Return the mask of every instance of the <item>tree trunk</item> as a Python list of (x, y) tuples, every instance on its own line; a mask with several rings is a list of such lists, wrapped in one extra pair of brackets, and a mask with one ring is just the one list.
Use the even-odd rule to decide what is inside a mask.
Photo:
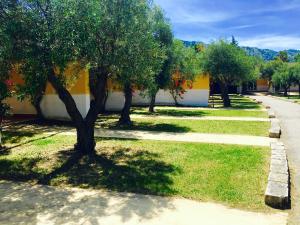
[(85, 155), (93, 156), (95, 153), (95, 147), (96, 145), (94, 137), (94, 126), (91, 124), (87, 124), (85, 121), (82, 125), (76, 128), (77, 134), (77, 143), (75, 144), (75, 148), (80, 154)]
[(285, 87), (284, 90), (284, 96), (287, 97), (288, 95), (288, 88)]
[(298, 84), (298, 89), (299, 99), (300, 97), (300, 81)]
[(229, 97), (228, 88), (227, 84), (223, 84), (223, 83), (220, 85), (221, 89), (221, 93), (223, 102), (223, 106), (226, 107), (231, 107), (231, 102)]
[(38, 119), (42, 120), (46, 119), (45, 118), (40, 105), (41, 101), (42, 101), (43, 95), (41, 95), (37, 97), (36, 98), (32, 103), (32, 104), (36, 110)]
[(81, 115), (73, 98), (69, 91), (64, 87), (62, 83), (56, 75), (54, 71), (54, 67), (51, 62), (48, 62), (48, 80), (52, 85), (56, 91), (59, 97), (64, 104), (68, 113), (75, 125), (77, 132), (77, 143), (75, 147), (79, 154), (84, 155), (95, 155), (94, 127), (102, 104), (104, 99), (104, 95), (106, 88), (107, 81), (109, 74), (108, 70), (105, 68), (98, 68), (99, 75), (96, 80), (95, 101), (91, 106), (85, 119)]
[(173, 98), (175, 105), (175, 106), (179, 106), (177, 99), (177, 95), (175, 90), (170, 90), (170, 93)]
[(154, 113), (154, 109), (156, 100), (156, 96), (157, 92), (151, 96), (151, 99), (149, 107), (149, 111), (150, 113)]
[[(89, 85), (90, 91), (94, 98), (97, 94), (97, 80), (100, 78), (98, 77), (103, 75), (101, 73), (101, 68), (91, 68), (89, 71)], [(108, 91), (106, 87), (103, 91), (104, 98), (99, 109), (99, 113), (104, 113), (105, 111), (106, 102), (108, 97)], [(95, 100), (92, 100), (91, 103), (91, 105), (95, 104)]]
[(2, 120), (3, 120), (1, 115), (0, 122), (0, 150), (2, 150)]
[(125, 85), (124, 90), (125, 99), (125, 103), (123, 109), (121, 113), (121, 116), (119, 120), (119, 125), (131, 125), (132, 123), (130, 117), (130, 110), (132, 103), (132, 89), (130, 85)]

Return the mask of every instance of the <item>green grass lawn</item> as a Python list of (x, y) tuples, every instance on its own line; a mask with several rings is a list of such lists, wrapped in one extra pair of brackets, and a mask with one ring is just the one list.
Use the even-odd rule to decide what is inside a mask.
[(268, 136), (268, 130), (270, 126), (269, 122), (243, 121), (235, 121), (193, 120), (178, 120), (170, 119), (148, 118), (142, 119), (132, 118), (133, 125), (129, 127), (119, 127), (117, 124), (118, 120), (118, 116), (112, 116), (108, 117), (100, 117), (99, 122), (100, 126), (99, 127), (111, 129), (141, 130), (146, 131), (174, 132), (185, 132), (208, 133), (233, 134), (249, 135), (258, 136)]
[(236, 95), (230, 95), (232, 107), (228, 108), (223, 108), (222, 98), (218, 95), (215, 95), (210, 97), (209, 103), (209, 107), (205, 109), (201, 108), (198, 109), (194, 107), (193, 108), (158, 106), (155, 109), (155, 113), (149, 113), (147, 107), (132, 107), (132, 114), (147, 115), (174, 116), (195, 116), (199, 117), (208, 116), (213, 116), (236, 117), (252, 117), (267, 118), (267, 112), (263, 111), (261, 105), (256, 103), (256, 102), (249, 98)]
[[(260, 109), (262, 108), (260, 104), (258, 104), (253, 100), (249, 98), (243, 96), (235, 95), (230, 95), (231, 103), (231, 108), (236, 109)], [(214, 96), (210, 96), (209, 102), (209, 106), (215, 108), (223, 108), (223, 102), (220, 95), (212, 95)]]
[[(94, 159), (81, 158), (75, 165), (73, 157), (74, 153), (73, 147), (76, 137), (57, 135), (49, 137), (41, 132), (29, 134), (15, 133), (11, 134), (6, 132), (5, 138), (8, 149), (0, 152), (0, 178), (4, 179), (36, 182), (40, 182), (52, 185), (101, 189), (168, 196), (178, 196), (203, 201), (211, 201), (226, 204), (230, 206), (252, 210), (267, 211), (268, 209), (264, 204), (264, 192), (266, 187), (269, 158), (269, 148), (231, 145), (184, 143), (152, 141), (123, 140), (109, 139), (97, 139), (97, 154)], [(18, 135), (18, 145), (14, 142)]]
[(300, 95), (292, 94), (294, 95), (285, 96), (282, 94), (275, 94), (273, 95), (281, 98), (287, 99), (296, 103), (300, 103)]
[(209, 116), (215, 116), (234, 117), (252, 117), (263, 118), (267, 118), (267, 112), (263, 111), (250, 111), (231, 109), (209, 110), (205, 109), (205, 110), (190, 108), (192, 109), (183, 109), (179, 107), (177, 108), (165, 106), (166, 107), (156, 107), (155, 109), (156, 113), (150, 113), (148, 112), (148, 108), (142, 107), (133, 107), (132, 112), (133, 114), (146, 115), (168, 116), (194, 116), (198, 117)]

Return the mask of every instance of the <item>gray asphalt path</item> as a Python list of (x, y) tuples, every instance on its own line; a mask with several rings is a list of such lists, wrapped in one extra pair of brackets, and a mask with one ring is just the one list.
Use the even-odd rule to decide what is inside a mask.
[(291, 183), (292, 209), (289, 216), (289, 224), (296, 225), (300, 225), (300, 104), (293, 103), (268, 96), (253, 96), (253, 98), (262, 101), (264, 105), (269, 105), (279, 119), (282, 127), (282, 142), (286, 145), (289, 163), (291, 174)]

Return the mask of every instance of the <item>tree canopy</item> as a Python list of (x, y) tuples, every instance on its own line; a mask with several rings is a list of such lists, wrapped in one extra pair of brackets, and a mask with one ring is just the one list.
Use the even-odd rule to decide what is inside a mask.
[[(17, 29), (10, 32), (11, 36), (17, 36), (19, 44), (19, 60), (26, 69), (20, 72), (30, 80), (36, 75), (42, 81), (44, 76), (53, 86), (75, 125), (77, 132), (77, 141), (76, 148), (80, 154), (94, 154), (95, 143), (94, 136), (94, 128), (105, 94), (106, 82), (109, 77), (114, 77), (122, 82), (129, 77), (136, 81), (140, 81), (137, 75), (142, 72), (148, 75), (154, 73), (153, 58), (159, 58), (161, 54), (155, 42), (150, 24), (151, 4), (146, 0), (129, 0), (125, 1), (117, 0), (91, 0), (87, 1), (79, 0), (25, 0), (16, 2), (16, 6), (12, 11), (18, 11), (18, 17), (13, 17), (10, 23), (18, 24)], [(94, 101), (90, 108), (86, 117), (81, 115), (73, 98), (68, 89), (68, 78), (65, 74), (65, 69), (73, 62), (77, 62), (84, 67), (94, 68), (95, 76), (93, 80), (94, 92)], [(76, 78), (77, 74), (73, 74), (70, 79)], [(36, 67), (41, 72), (37, 73)]]
[(169, 88), (172, 95), (176, 104), (178, 104), (178, 98), (182, 98), (182, 96), (185, 92), (183, 87), (184, 83), (188, 81), (193, 82), (196, 75), (200, 75), (201, 71), (200, 64), (200, 54), (195, 48), (191, 47), (186, 47), (182, 41), (178, 40), (174, 40), (172, 47), (172, 54), (171, 73), (173, 76), (170, 83)]
[(223, 101), (225, 107), (229, 107), (231, 105), (228, 93), (228, 85), (237, 84), (241, 84), (241, 82), (249, 80), (252, 76), (255, 70), (254, 62), (245, 52), (237, 46), (222, 40), (220, 40), (211, 44), (204, 52), (203, 56), (201, 60), (201, 65), (204, 73), (208, 73), (213, 81), (219, 84), (221, 88)]
[(286, 63), (283, 63), (275, 72), (272, 78), (272, 82), (275, 83), (273, 84), (279, 88), (283, 88), (284, 92), (284, 95), (287, 96), (288, 94), (288, 90), (293, 83), (294, 82), (294, 78), (293, 67)]
[(154, 112), (154, 107), (155, 103), (156, 95), (159, 89), (166, 89), (170, 83), (172, 74), (171, 73), (172, 55), (172, 51), (173, 35), (170, 23), (166, 18), (161, 8), (156, 5), (153, 9), (151, 20), (152, 18), (152, 27), (155, 40), (159, 43), (160, 48), (165, 51), (165, 58), (162, 62), (161, 69), (155, 75), (154, 80), (154, 84), (148, 88), (148, 93), (151, 100), (149, 108), (149, 112)]

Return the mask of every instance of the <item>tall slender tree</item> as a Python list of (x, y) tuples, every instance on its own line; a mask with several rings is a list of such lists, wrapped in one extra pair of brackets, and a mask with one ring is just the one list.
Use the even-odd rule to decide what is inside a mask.
[(172, 74), (171, 73), (172, 55), (172, 51), (173, 35), (171, 27), (168, 20), (165, 17), (162, 9), (157, 6), (155, 6), (153, 10), (152, 17), (152, 22), (154, 38), (158, 42), (161, 49), (165, 49), (166, 57), (162, 64), (161, 69), (156, 75), (155, 73), (154, 84), (148, 88), (148, 92), (150, 99), (149, 112), (154, 112), (154, 108), (156, 99), (157, 92), (161, 89), (166, 89), (170, 82)]
[(120, 67), (119, 73), (116, 74), (116, 79), (123, 89), (124, 94), (125, 98), (125, 102), (119, 121), (119, 125), (131, 125), (130, 110), (132, 103), (133, 91), (139, 90), (143, 92), (152, 88), (155, 84), (155, 75), (160, 73), (162, 65), (165, 60), (165, 49), (157, 38), (156, 35), (157, 35), (153, 29), (154, 22), (150, 15), (148, 18), (146, 16), (144, 20), (141, 18), (135, 30), (135, 35), (131, 38), (130, 42), (132, 42), (131, 50), (131, 54), (127, 55)]
[(292, 66), (292, 70), (294, 83), (296, 85), (298, 85), (298, 93), (300, 98), (300, 62), (298, 62), (296, 63)]
[(17, 45), (15, 37), (9, 35), (10, 32), (16, 29), (16, 24), (10, 22), (12, 18), (19, 16), (16, 13), (16, 1), (1, 1), (0, 4), (0, 150), (2, 147), (2, 123), (4, 118), (7, 114), (10, 108), (8, 104), (4, 101), (12, 94), (11, 90), (9, 86), (11, 85), (9, 81), (10, 75), (9, 77), (11, 71), (13, 67), (14, 62), (13, 58), (14, 46), (18, 46)]
[(172, 53), (171, 72), (172, 78), (169, 87), (170, 92), (174, 100), (176, 105), (178, 105), (178, 99), (183, 98), (183, 94), (187, 91), (184, 88), (184, 83), (188, 82), (192, 83), (197, 75), (199, 75), (201, 71), (200, 66), (200, 54), (195, 48), (189, 47), (185, 47), (182, 41), (178, 40), (174, 40), (172, 47)]

